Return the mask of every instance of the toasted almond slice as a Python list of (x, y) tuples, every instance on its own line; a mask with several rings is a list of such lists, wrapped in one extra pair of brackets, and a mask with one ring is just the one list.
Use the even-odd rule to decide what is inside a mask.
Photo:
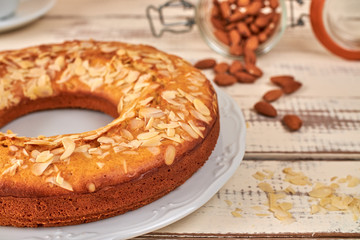
[(63, 144), (65, 150), (63, 154), (60, 156), (60, 160), (63, 160), (71, 156), (71, 155), (74, 151), (76, 146), (74, 140), (72, 138), (68, 137), (64, 137), (62, 140), (62, 144)]
[(197, 139), (199, 136), (188, 124), (181, 122), (179, 122), (180, 125), (182, 129), (183, 129), (193, 138)]
[(36, 176), (41, 176), (48, 167), (52, 162), (52, 160), (45, 162), (41, 162), (35, 163), (32, 167), (32, 173)]
[(271, 185), (265, 182), (262, 182), (258, 184), (258, 187), (262, 190), (267, 193), (273, 193), (274, 191), (274, 190), (271, 186)]
[(166, 150), (165, 153), (165, 164), (170, 165), (172, 165), (174, 161), (176, 154), (176, 149), (173, 145), (169, 145)]
[(53, 159), (54, 156), (55, 155), (49, 152), (51, 151), (47, 150), (45, 151), (44, 151), (37, 155), (35, 162), (40, 163), (48, 162), (49, 161)]
[(19, 148), (14, 145), (10, 145), (12, 146), (9, 146), (9, 150), (13, 152), (15, 152), (19, 150)]
[(103, 137), (98, 138), (98, 140), (96, 140), (100, 143), (109, 144), (111, 144), (115, 143), (114, 139), (109, 137), (101, 136)]
[(161, 141), (162, 137), (159, 135), (156, 136), (145, 140), (144, 139), (141, 146), (146, 147), (154, 147), (159, 146), (161, 145)]
[(139, 101), (139, 105), (145, 106), (146, 105), (150, 103), (154, 98), (155, 97), (149, 97), (143, 100)]
[(162, 117), (163, 115), (164, 117), (164, 113), (161, 109), (148, 107), (149, 108), (141, 108), (139, 111), (139, 116), (144, 118), (148, 118), (147, 119), (151, 117), (158, 118)]
[(64, 180), (64, 179), (65, 178), (61, 177), (61, 173), (59, 171), (58, 173), (55, 180), (57, 183), (61, 185), (62, 183), (63, 185)]
[(167, 128), (166, 132), (167, 136), (171, 137), (175, 136), (176, 131), (175, 130), (174, 128)]
[(309, 192), (309, 195), (312, 197), (320, 198), (324, 198), (329, 196), (333, 193), (333, 189), (329, 187), (324, 186), (324, 187), (317, 188), (312, 190), (312, 191)]
[(133, 135), (127, 130), (125, 129), (121, 129), (121, 135), (126, 139), (130, 141), (134, 139)]
[(194, 131), (202, 138), (204, 138), (204, 136), (200, 130), (194, 123), (191, 119), (190, 121), (188, 121), (189, 124)]
[(150, 118), (147, 123), (145, 127), (145, 130), (148, 130), (152, 128), (153, 126), (154, 121), (154, 117), (150, 117)]
[(195, 109), (199, 111), (199, 112), (205, 116), (210, 116), (210, 110), (208, 108), (200, 99), (196, 98), (193, 103), (195, 107)]
[(146, 140), (154, 137), (158, 135), (160, 133), (158, 132), (144, 132), (146, 133), (142, 133), (137, 136), (137, 139), (142, 140)]

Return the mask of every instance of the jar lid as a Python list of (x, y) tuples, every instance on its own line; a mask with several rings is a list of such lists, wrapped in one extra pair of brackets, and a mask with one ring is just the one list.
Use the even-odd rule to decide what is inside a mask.
[(347, 0), (312, 0), (310, 8), (310, 18), (313, 30), (317, 38), (328, 50), (337, 55), (346, 59), (353, 60), (360, 60), (360, 27), (359, 14), (360, 0), (354, 0), (351, 1)]

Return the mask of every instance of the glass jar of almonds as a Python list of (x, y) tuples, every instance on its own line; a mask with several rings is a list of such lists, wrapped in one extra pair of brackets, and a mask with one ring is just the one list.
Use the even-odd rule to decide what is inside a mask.
[(199, 0), (196, 10), (196, 22), (203, 38), (211, 48), (222, 55), (229, 57), (241, 57), (248, 50), (254, 51), (258, 55), (266, 53), (272, 49), (280, 39), (286, 28), (286, 8), (284, 0)]

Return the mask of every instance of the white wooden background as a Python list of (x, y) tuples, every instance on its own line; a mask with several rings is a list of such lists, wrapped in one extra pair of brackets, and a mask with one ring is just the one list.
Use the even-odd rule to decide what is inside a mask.
[[(352, 213), (347, 211), (311, 214), (308, 192), (312, 187), (293, 186), (297, 193), (285, 199), (293, 203), (291, 211), (296, 222), (284, 224), (273, 216), (264, 205), (267, 201), (266, 194), (257, 187), (258, 181), (251, 176), (258, 171), (267, 170), (274, 171), (274, 177), (267, 181), (277, 190), (284, 189), (290, 184), (283, 181), (284, 175), (281, 170), (289, 166), (296, 171), (302, 171), (314, 183), (318, 181), (329, 185), (333, 176), (344, 177), (351, 175), (360, 178), (360, 63), (341, 59), (329, 53), (315, 38), (307, 20), (306, 27), (288, 28), (278, 45), (269, 53), (258, 58), (258, 65), (264, 70), (264, 76), (254, 84), (237, 84), (222, 89), (233, 97), (243, 111), (247, 125), (246, 154), (243, 162), (233, 177), (207, 204), (189, 216), (169, 226), (138, 238), (145, 238), (258, 237), (360, 237), (360, 221), (354, 221)], [(76, 39), (117, 40), (132, 43), (149, 44), (167, 52), (178, 55), (193, 63), (202, 58), (214, 58), (218, 61), (231, 61), (211, 51), (202, 39), (196, 27), (189, 33), (178, 35), (166, 34), (161, 38), (154, 38), (151, 34), (144, 10), (148, 4), (161, 5), (162, 0), (147, 1), (143, 0), (122, 1), (114, 0), (76, 0), (58, 0), (54, 8), (38, 21), (18, 30), (0, 34), (0, 50), (20, 48), (33, 45)], [(292, 74), (304, 85), (298, 92), (280, 99), (273, 105), (278, 109), (279, 117), (273, 120), (254, 113), (252, 107), (266, 91), (275, 87), (269, 82), (269, 77), (278, 74)], [(304, 123), (300, 131), (292, 133), (288, 132), (280, 123), (281, 116), (287, 113), (299, 114)], [(360, 186), (351, 188), (342, 185), (338, 192), (359, 196)], [(307, 13), (309, 1), (305, 1), (305, 5), (296, 7), (296, 14)], [(231, 213), (237, 207), (242, 217), (234, 217)], [(207, 70), (205, 74), (212, 80), (213, 73)], [(269, 215), (262, 217), (258, 216), (259, 213)]]

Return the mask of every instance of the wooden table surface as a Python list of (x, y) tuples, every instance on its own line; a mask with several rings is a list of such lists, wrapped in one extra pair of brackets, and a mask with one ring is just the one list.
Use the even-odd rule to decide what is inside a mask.
[[(264, 75), (254, 84), (238, 84), (221, 88), (234, 99), (244, 114), (247, 126), (246, 151), (244, 159), (234, 175), (210, 201), (192, 214), (174, 224), (137, 238), (172, 239), (212, 238), (225, 237), (231, 238), (264, 237), (307, 237), (312, 238), (333, 237), (343, 238), (347, 237), (360, 238), (360, 210), (346, 206), (335, 208), (334, 202), (324, 203), (319, 212), (315, 213), (319, 198), (310, 197), (309, 193), (317, 183), (334, 186), (334, 196), (360, 201), (360, 119), (360, 63), (355, 61), (346, 61), (329, 53), (315, 38), (307, 19), (304, 27), (287, 28), (283, 37), (272, 51), (258, 58), (258, 65), (264, 71)], [(104, 1), (86, 0), (58, 0), (53, 8), (41, 19), (21, 29), (0, 34), (0, 50), (11, 49), (46, 43), (77, 39), (113, 40), (134, 43), (148, 44), (170, 53), (178, 55), (192, 63), (204, 58), (213, 58), (219, 61), (232, 61), (213, 52), (202, 39), (196, 25), (191, 32), (177, 35), (167, 33), (161, 38), (154, 38), (151, 34), (144, 10), (151, 1), (139, 0), (126, 1), (108, 0)], [(253, 106), (266, 91), (274, 88), (268, 77), (280, 74), (290, 74), (303, 83), (303, 87), (295, 93), (284, 97), (274, 103), (280, 116), (272, 119), (258, 115), (253, 111)], [(268, 183), (277, 193), (286, 192), (276, 203), (288, 202), (282, 205), (291, 214), (288, 220), (280, 220), (269, 208), (269, 194), (260, 189), (258, 185), (264, 182)], [(281, 116), (288, 113), (298, 114), (303, 119), (303, 126), (298, 132), (289, 132), (281, 124)], [(308, 184), (303, 186), (289, 180), (289, 174), (285, 174), (287, 167), (308, 179)], [(297, 6), (295, 14), (308, 13), (309, 0), (302, 6)], [(208, 70), (204, 72), (211, 81), (214, 74)], [(156, 6), (164, 2), (161, 0), (155, 0), (150, 3)], [(293, 191), (287, 192), (289, 185)]]

